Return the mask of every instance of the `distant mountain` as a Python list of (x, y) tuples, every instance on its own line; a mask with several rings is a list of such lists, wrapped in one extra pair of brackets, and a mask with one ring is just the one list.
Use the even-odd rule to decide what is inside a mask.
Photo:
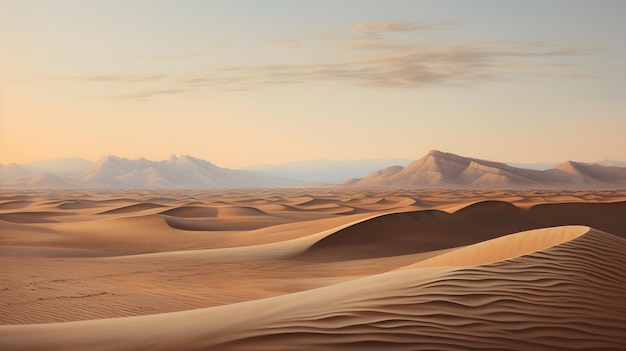
[(40, 188), (113, 189), (210, 188), (238, 188), (300, 186), (318, 184), (336, 184), (347, 178), (341, 185), (363, 187), (407, 187), (454, 188), (626, 188), (626, 167), (607, 166), (599, 164), (568, 161), (544, 170), (516, 167), (504, 163), (466, 157), (434, 150), (418, 160), (411, 162), (403, 159), (338, 161), (323, 160), (294, 162), (281, 165), (255, 167), (245, 170), (236, 170), (220, 167), (208, 161), (185, 155), (160, 161), (153, 161), (143, 158), (131, 159), (108, 155), (95, 162), (74, 158), (56, 159), (21, 165), (16, 164), (0, 165), (0, 188)]
[(59, 176), (73, 175), (83, 171), (93, 164), (93, 162), (77, 157), (73, 158), (58, 158), (47, 160), (38, 161), (22, 165), (23, 168), (35, 174), (40, 173), (50, 173)]
[(64, 181), (60, 179), (56, 176), (50, 173), (39, 173), (31, 177), (22, 177), (6, 182), (2, 183), (2, 187), (13, 188), (43, 188), (50, 189), (65, 188), (69, 188), (73, 186)]
[(605, 159), (596, 163), (605, 166), (624, 167), (626, 167), (626, 162), (618, 161), (609, 159)]
[[(152, 161), (142, 158), (133, 160), (114, 156), (106, 156), (94, 163), (90, 163), (86, 168), (78, 166), (85, 163), (79, 161), (71, 163), (77, 173), (61, 176), (55, 175), (50, 172), (33, 175), (23, 167), (18, 165), (3, 166), (0, 170), (4, 180), (0, 186), (10, 188), (120, 188), (145, 188), (149, 189), (166, 188), (234, 188), (306, 185), (306, 182), (269, 176), (241, 170), (234, 170), (217, 166), (207, 161), (184, 155), (179, 157), (173, 156), (163, 161)], [(67, 166), (63, 172), (69, 172)], [(49, 165), (58, 166), (57, 162)]]
[(503, 163), (465, 157), (435, 150), (430, 152), (425, 156), (409, 164), (406, 168), (396, 167), (390, 167), (374, 172), (363, 178), (346, 180), (342, 185), (357, 186), (401, 186), (447, 188), (466, 187), (481, 188), (609, 188), (626, 187), (626, 168), (618, 167), (613, 167), (569, 161), (547, 170), (537, 170), (514, 167)]
[(20, 165), (14, 163), (7, 165), (0, 164), (0, 183), (16, 180), (25, 177), (29, 178), (44, 173), (58, 177), (65, 176), (75, 175), (87, 169), (93, 162), (82, 159), (83, 158), (59, 158), (34, 162)]
[(622, 167), (605, 166), (597, 164), (568, 161), (553, 169), (545, 171), (559, 180), (566, 183), (576, 185), (582, 185), (603, 186), (609, 184), (622, 185), (626, 185), (626, 168)]
[(350, 177), (364, 177), (377, 170), (386, 167), (395, 165), (406, 166), (413, 160), (405, 159), (367, 159), (342, 161), (321, 159), (323, 160), (314, 160), (298, 161), (275, 165), (265, 165), (246, 168), (248, 170), (269, 176), (305, 180), (314, 183), (325, 184), (336, 184)]
[(559, 163), (557, 162), (532, 163), (518, 163), (506, 162), (507, 165), (518, 168), (522, 168), (536, 170), (545, 170), (553, 168), (559, 165)]
[(23, 167), (14, 163), (6, 165), (0, 165), (0, 182), (4, 182), (12, 180), (23, 177), (28, 177), (34, 174)]

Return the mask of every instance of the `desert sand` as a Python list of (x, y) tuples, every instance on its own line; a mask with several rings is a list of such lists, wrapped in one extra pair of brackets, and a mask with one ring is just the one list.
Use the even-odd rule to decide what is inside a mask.
[(307, 188), (207, 190), (2, 190), (0, 197), (0, 350), (512, 350), (626, 350), (626, 190), (462, 190), (313, 187)]

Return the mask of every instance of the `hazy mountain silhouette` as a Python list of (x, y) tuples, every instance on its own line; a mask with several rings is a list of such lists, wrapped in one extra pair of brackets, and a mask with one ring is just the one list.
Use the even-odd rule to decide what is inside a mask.
[[(64, 158), (35, 162), (23, 165), (14, 164), (0, 165), (0, 186), (8, 188), (89, 188), (93, 189), (122, 188), (145, 188), (149, 189), (170, 188), (237, 188), (290, 186), (337, 183), (342, 179), (353, 177), (340, 184), (347, 186), (383, 187), (478, 188), (626, 188), (626, 168), (598, 164), (567, 161), (547, 170), (541, 170), (516, 167), (504, 163), (471, 158), (434, 150), (418, 160), (409, 163), (405, 160), (396, 159), (407, 166), (399, 165), (384, 167), (369, 173), (374, 165), (388, 165), (393, 160), (371, 160), (337, 161), (322, 160), (294, 162), (282, 165), (256, 167), (252, 170), (236, 170), (220, 167), (208, 161), (185, 155), (161, 161), (152, 161), (144, 158), (132, 159), (106, 155), (95, 163), (78, 158)], [(354, 176), (363, 175), (367, 170), (368, 176), (354, 178)]]
[(363, 177), (381, 168), (392, 165), (407, 165), (412, 161), (409, 159), (371, 159), (349, 160), (340, 161), (321, 159), (319, 160), (313, 160), (297, 161), (274, 165), (264, 165), (246, 168), (248, 170), (269, 176), (296, 179), (300, 179), (316, 183), (327, 183), (334, 184), (339, 183), (350, 177)]
[(429, 187), (519, 188), (557, 188), (588, 187), (613, 188), (626, 186), (626, 168), (568, 161), (548, 170), (538, 170), (514, 167), (503, 163), (465, 157), (450, 153), (433, 150), (423, 157), (413, 162), (406, 167), (397, 166), (385, 168), (359, 179), (354, 178), (346, 180), (341, 184), (356, 186), (404, 186)]
[(32, 175), (25, 167), (13, 164), (0, 168), (0, 175), (3, 179), (2, 186), (8, 187), (90, 188), (215, 188), (235, 187), (239, 188), (302, 185), (307, 184), (306, 182), (263, 175), (247, 171), (222, 168), (207, 161), (184, 155), (179, 157), (173, 156), (163, 161), (152, 161), (142, 158), (133, 160), (115, 156), (106, 156), (94, 163), (90, 163), (85, 167), (76, 167), (76, 173), (63, 176), (56, 175), (51, 172)]

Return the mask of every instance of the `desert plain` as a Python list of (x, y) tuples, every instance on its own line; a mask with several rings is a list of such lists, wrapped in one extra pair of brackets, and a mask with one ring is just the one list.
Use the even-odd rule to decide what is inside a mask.
[(625, 350), (626, 342), (626, 190), (502, 190), (312, 187), (290, 188), (199, 190), (1, 190), (0, 200), (0, 350), (491, 350)]

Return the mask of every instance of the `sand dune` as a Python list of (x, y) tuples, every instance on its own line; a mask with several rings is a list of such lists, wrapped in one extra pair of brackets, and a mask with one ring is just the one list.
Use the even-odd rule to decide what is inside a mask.
[(183, 206), (161, 212), (162, 215), (184, 218), (207, 217), (217, 217), (218, 213), (218, 209), (212, 207), (190, 206)]
[(626, 282), (622, 271), (626, 264), (626, 191), (371, 189), (321, 187), (281, 189), (76, 191), (2, 191), (0, 200), (0, 349), (15, 350), (351, 350), (529, 350), (625, 350)]
[[(303, 348), (314, 350), (381, 349), (389, 350), (424, 349), (546, 349), (591, 349), (618, 350), (626, 347), (623, 337), (626, 303), (621, 295), (626, 282), (622, 273), (626, 240), (599, 231), (574, 227), (519, 234), (482, 245), (498, 247), (511, 245), (510, 239), (535, 249), (546, 245), (533, 242), (545, 236), (557, 236), (550, 239), (552, 246), (520, 256), (482, 257), (486, 262), (451, 268), (447, 266), (405, 269), (307, 291), (272, 298), (205, 309), (149, 316), (66, 323), (0, 327), (0, 346), (14, 350), (78, 350), (97, 346), (101, 350), (177, 349), (182, 350), (214, 349), (227, 350), (289, 350)], [(473, 251), (486, 251), (474, 246)]]
[(58, 221), (52, 219), (55, 217), (68, 215), (68, 213), (60, 212), (29, 211), (28, 212), (24, 212), (4, 213), (0, 214), (0, 220), (8, 222), (19, 223), (53, 223)]
[(456, 249), (444, 254), (401, 268), (405, 269), (429, 267), (465, 266), (482, 265), (505, 260), (511, 259), (546, 249), (575, 239), (588, 232), (591, 228), (582, 226), (563, 226), (548, 228), (531, 230), (505, 236)]
[(0, 210), (5, 210), (18, 209), (26, 207), (32, 203), (33, 202), (27, 201), (21, 201), (18, 200), (14, 201), (8, 201), (1, 203), (0, 204)]
[(80, 200), (82, 201), (74, 200), (69, 200), (67, 201), (62, 201), (55, 206), (58, 208), (64, 210), (80, 210), (95, 207), (97, 207), (97, 205), (90, 201)]
[(436, 210), (428, 210), (390, 214), (363, 222), (342, 230), (322, 239), (300, 256), (305, 259), (322, 260), (338, 260), (400, 255), (452, 248), (458, 246), (471, 244), (524, 230), (563, 225), (588, 225), (626, 237), (626, 227), (622, 220), (626, 211), (626, 202), (608, 203), (552, 204), (538, 205), (526, 210), (507, 202), (495, 201), (482, 201), (462, 208), (452, 213)]
[(141, 203), (113, 209), (104, 211), (98, 214), (124, 214), (138, 212), (151, 209), (165, 207), (162, 205), (151, 203)]

